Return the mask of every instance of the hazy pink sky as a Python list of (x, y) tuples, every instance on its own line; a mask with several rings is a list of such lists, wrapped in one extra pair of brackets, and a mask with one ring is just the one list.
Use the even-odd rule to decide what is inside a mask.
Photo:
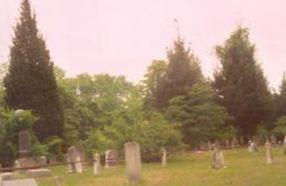
[[(200, 59), (203, 71), (207, 76), (211, 75), (218, 62), (213, 51), (215, 45), (223, 42), (234, 29), (237, 24), (241, 23), (250, 28), (251, 41), (255, 43), (257, 48), (257, 58), (261, 63), (271, 87), (279, 87), (283, 72), (286, 71), (286, 0), (31, 0), (37, 15), (38, 27), (46, 40), (53, 61), (67, 72), (67, 75), (72, 76), (83, 72), (94, 73), (106, 72), (115, 75), (125, 75), (129, 80), (137, 82), (142, 78), (147, 66), (155, 59), (166, 59), (166, 47), (170, 47), (176, 34), (173, 18), (179, 19), (181, 34), (185, 37), (186, 43), (190, 42), (192, 48)], [(7, 61), (9, 56), (9, 47), (16, 19), (19, 15), (19, 5), (21, 0), (0, 0), (0, 62)]]

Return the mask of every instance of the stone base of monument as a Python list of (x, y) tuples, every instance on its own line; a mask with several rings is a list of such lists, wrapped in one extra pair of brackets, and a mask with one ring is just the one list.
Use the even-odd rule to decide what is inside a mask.
[(26, 171), (26, 175), (31, 178), (46, 177), (48, 177), (52, 176), (51, 170), (47, 169), (39, 168), (41, 169), (34, 169), (28, 170)]
[(2, 181), (1, 186), (36, 186), (38, 185), (35, 180), (36, 179), (22, 179), (18, 180), (14, 180)]
[(17, 159), (17, 160), (19, 164), (20, 169), (22, 167), (35, 167), (40, 165), (41, 164), (37, 161), (39, 160), (33, 157), (23, 157), (25, 158), (21, 158)]
[(5, 181), (8, 180), (12, 180), (17, 179), (17, 177), (16, 173), (12, 172), (8, 172), (4, 173), (1, 173), (0, 178), (1, 176), (1, 180)]

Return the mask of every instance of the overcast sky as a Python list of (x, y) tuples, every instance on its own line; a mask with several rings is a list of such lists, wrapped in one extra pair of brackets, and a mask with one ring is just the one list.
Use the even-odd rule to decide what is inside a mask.
[[(174, 18), (179, 19), (181, 35), (185, 37), (186, 43), (191, 43), (191, 47), (200, 60), (205, 75), (210, 76), (218, 63), (214, 53), (214, 46), (223, 42), (235, 28), (239, 24), (249, 27), (251, 35), (251, 41), (256, 44), (257, 51), (256, 55), (263, 68), (271, 87), (278, 88), (284, 71), (286, 71), (286, 0), (31, 0), (33, 7), (37, 14), (38, 26), (46, 41), (53, 61), (58, 66), (64, 69), (69, 77), (80, 73), (87, 72), (92, 74), (105, 72), (114, 75), (124, 75), (129, 80), (137, 82), (142, 78), (147, 66), (155, 59), (166, 59), (166, 47), (170, 47), (176, 35)], [(13, 33), (13, 27), (19, 14), (19, 5), (21, 0), (0, 0), (0, 62), (8, 61), (9, 57), (9, 47)]]

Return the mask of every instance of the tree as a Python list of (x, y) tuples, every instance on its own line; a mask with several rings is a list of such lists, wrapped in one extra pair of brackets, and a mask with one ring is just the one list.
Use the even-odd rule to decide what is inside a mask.
[(278, 118), (284, 115), (286, 115), (286, 78), (284, 73), (283, 77), (282, 82), (280, 86), (280, 91), (278, 95), (276, 95), (276, 118)]
[(272, 100), (271, 95), (268, 89), (266, 80), (264, 76), (261, 68), (258, 64), (255, 58), (255, 46), (250, 43), (248, 29), (240, 26), (231, 34), (230, 38), (226, 40), (224, 44), (216, 47), (216, 54), (221, 64), (221, 68), (217, 70), (214, 76), (215, 80), (213, 84), (216, 91), (221, 99), (220, 103), (227, 108), (228, 113), (234, 118), (240, 134), (245, 136), (254, 135), (257, 125), (262, 124), (266, 125), (271, 115)]
[(15, 33), (10, 50), (10, 64), (8, 73), (5, 78), (4, 83), (6, 90), (5, 102), (8, 107), (14, 109), (27, 109), (32, 110), (33, 113), (39, 117), (39, 119), (33, 127), (36, 136), (42, 141), (47, 138), (53, 136), (57, 136), (61, 137), (63, 134), (63, 125), (64, 121), (63, 112), (59, 99), (57, 85), (54, 75), (53, 68), (53, 64), (50, 59), (49, 52), (46, 47), (45, 41), (38, 31), (35, 15), (32, 14), (29, 0), (23, 0), (21, 6), (21, 13), (20, 18), (14, 30)]
[(174, 48), (167, 52), (168, 56), (168, 63), (166, 71), (159, 85), (159, 90), (160, 90), (158, 98), (158, 107), (163, 108), (167, 106), (170, 99), (176, 96), (185, 95), (195, 83), (203, 81), (203, 76), (201, 70), (197, 57), (191, 52), (189, 48), (186, 49), (183, 39), (179, 37), (174, 43)]
[(118, 107), (115, 112), (114, 110), (110, 116), (111, 120), (109, 125), (105, 125), (100, 128), (94, 128), (88, 137), (85, 141), (86, 147), (92, 152), (97, 152), (101, 153), (110, 148), (123, 149), (124, 142), (137, 141), (140, 145), (143, 160), (153, 160), (158, 159), (160, 152), (160, 148), (164, 147), (169, 150), (181, 146), (181, 136), (175, 125), (173, 125), (166, 120), (161, 114), (154, 112), (146, 117), (143, 107), (144, 104), (142, 95), (137, 87), (136, 87), (129, 92), (129, 95), (123, 104), (120, 110)]
[(167, 62), (166, 62), (163, 60), (154, 60), (150, 66), (148, 67), (147, 72), (144, 76), (145, 79), (143, 81), (144, 86), (145, 102), (145, 106), (147, 110), (148, 110), (160, 107), (158, 102), (160, 99), (160, 92), (162, 92), (162, 90), (160, 90), (160, 84), (166, 72), (167, 66)]
[(178, 96), (171, 99), (170, 105), (167, 109), (166, 116), (172, 121), (177, 122), (181, 124), (181, 130), (183, 135), (183, 139), (185, 143), (191, 146), (197, 145), (201, 142), (206, 142), (210, 140), (230, 138), (232, 134), (232, 128), (228, 126), (226, 121), (230, 119), (224, 107), (221, 106), (215, 103), (215, 92), (210, 86), (206, 84), (202, 84), (198, 83), (193, 86), (187, 95), (182, 96)]

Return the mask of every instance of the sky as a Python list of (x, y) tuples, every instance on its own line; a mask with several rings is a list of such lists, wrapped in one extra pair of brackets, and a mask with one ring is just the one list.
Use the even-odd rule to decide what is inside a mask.
[[(178, 33), (176, 28), (179, 27), (179, 32), (200, 60), (203, 71), (206, 76), (211, 77), (214, 69), (218, 66), (219, 62), (214, 53), (214, 47), (224, 42), (239, 23), (249, 28), (251, 42), (255, 43), (257, 51), (256, 56), (264, 71), (270, 87), (275, 89), (279, 87), (283, 74), (286, 69), (286, 0), (31, 0), (33, 8), (37, 15), (38, 27), (47, 43), (51, 57), (55, 64), (66, 71), (67, 76), (74, 76), (84, 72), (92, 74), (107, 73), (114, 75), (124, 75), (129, 80), (135, 82), (141, 81), (148, 66), (155, 59), (166, 59), (166, 49), (172, 47), (172, 44)], [(0, 62), (9, 61), (9, 48), (13, 34), (13, 28), (19, 15), (19, 7), (21, 0), (0, 0)], [(175, 24), (174, 19), (178, 20), (179, 26)]]

